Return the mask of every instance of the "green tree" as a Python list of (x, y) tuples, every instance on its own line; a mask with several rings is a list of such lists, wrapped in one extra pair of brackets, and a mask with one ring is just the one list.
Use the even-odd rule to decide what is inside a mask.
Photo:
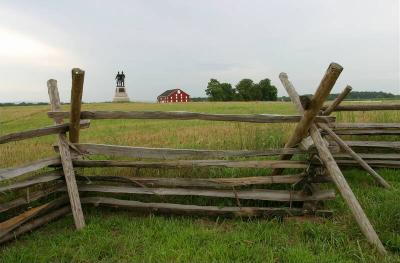
[(214, 79), (210, 79), (210, 80), (208, 83), (206, 90), (205, 90), (207, 95), (211, 101), (218, 101), (221, 97), (222, 96), (220, 87), (219, 86), (220, 84), (218, 80)]
[(254, 84), (252, 80), (250, 79), (242, 79), (236, 86), (236, 90), (238, 94), (238, 98), (242, 99), (240, 100), (248, 101), (252, 100), (253, 94), (254, 96), (253, 86)]
[(222, 92), (223, 94), (222, 101), (231, 101), (233, 100), (235, 95), (235, 91), (230, 83), (222, 83), (219, 85)]
[(262, 80), (258, 83), (258, 85), (262, 94), (261, 96), (263, 101), (276, 101), (277, 99), (277, 88), (271, 84), (271, 83), (270, 79), (267, 78)]
[(233, 89), (231, 84), (227, 83), (221, 83), (215, 79), (210, 79), (207, 86), (206, 91), (205, 89), (207, 95), (211, 101), (230, 101), (234, 100), (239, 101), (277, 101), (277, 90), (275, 86), (271, 85), (271, 81), (268, 79), (262, 79), (259, 83), (255, 83), (250, 79), (242, 79)]
[(235, 91), (229, 83), (220, 83), (218, 80), (214, 79), (210, 79), (207, 86), (206, 93), (211, 101), (231, 101), (234, 99)]

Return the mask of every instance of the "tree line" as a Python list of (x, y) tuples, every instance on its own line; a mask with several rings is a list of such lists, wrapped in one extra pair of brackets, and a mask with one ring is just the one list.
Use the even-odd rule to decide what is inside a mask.
[(221, 83), (216, 79), (210, 79), (210, 80), (205, 91), (210, 101), (277, 101), (277, 88), (271, 84), (270, 80), (266, 78), (257, 83), (250, 79), (243, 79), (233, 88), (230, 83)]

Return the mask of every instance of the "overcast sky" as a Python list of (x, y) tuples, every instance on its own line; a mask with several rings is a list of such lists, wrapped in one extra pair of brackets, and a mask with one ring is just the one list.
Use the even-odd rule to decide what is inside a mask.
[(399, 0), (352, 0), (256, 1), (250, 0), (148, 1), (15, 1), (1, 0), (0, 5), (0, 101), (48, 101), (46, 81), (51, 78), (58, 79), (61, 101), (69, 101), (71, 80), (70, 71), (72, 67), (80, 67), (86, 71), (83, 101), (111, 101), (115, 86), (114, 77), (118, 70), (125, 70), (127, 91), (131, 99), (142, 101), (155, 101), (156, 97), (166, 89), (180, 88), (194, 96), (205, 96), (205, 89), (210, 78), (235, 84), (241, 79), (250, 78), (256, 81), (269, 77), (278, 89), (279, 95), (286, 95), (278, 78), (279, 72), (286, 72), (300, 94), (313, 93), (329, 63), (333, 61), (342, 65), (344, 70), (333, 91), (340, 92), (348, 83), (357, 91), (383, 91), (400, 94), (399, 39)]

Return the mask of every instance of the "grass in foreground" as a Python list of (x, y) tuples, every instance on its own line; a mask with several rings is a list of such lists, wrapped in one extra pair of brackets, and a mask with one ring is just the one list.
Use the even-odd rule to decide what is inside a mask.
[[(380, 170), (381, 175), (395, 188), (389, 191), (378, 188), (365, 172), (355, 169), (346, 171), (346, 177), (385, 246), (391, 254), (384, 259), (379, 258), (366, 242), (341, 197), (327, 203), (327, 208), (335, 210), (334, 218), (318, 222), (289, 220), (282, 222), (275, 220), (229, 220), (223, 219), (151, 216), (139, 217), (128, 211), (88, 207), (84, 209), (88, 227), (80, 232), (75, 232), (71, 215), (24, 236), (0, 249), (0, 262), (46, 262), (50, 261), (65, 262), (92, 262), (96, 261), (111, 262), (157, 262), (174, 261), (189, 262), (229, 261), (247, 262), (400, 262), (400, 171)], [(189, 121), (104, 120), (92, 122), (90, 129), (82, 131), (81, 142), (86, 142), (141, 146), (216, 149), (262, 149), (282, 146), (292, 130), (293, 125), (228, 123), (224, 122)], [(266, 113), (295, 114), (294, 109), (290, 103), (221, 103), (159, 104), (85, 104), (83, 109), (100, 110), (184, 110), (198, 112), (229, 113)], [(41, 138), (0, 145), (0, 167), (8, 167), (54, 155), (51, 145), (56, 141), (54, 135)], [(52, 124), (46, 115), (48, 107), (44, 106), (24, 107), (0, 107), (0, 135)], [(400, 112), (363, 112), (357, 113), (341, 113), (337, 115), (340, 122), (400, 122)], [(209, 174), (198, 170), (189, 172), (158, 171), (165, 176), (219, 176), (254, 175), (251, 171), (218, 170)], [(150, 175), (145, 171), (134, 171), (130, 169), (112, 170), (117, 174)], [(398, 137), (385, 137), (392, 140)]]

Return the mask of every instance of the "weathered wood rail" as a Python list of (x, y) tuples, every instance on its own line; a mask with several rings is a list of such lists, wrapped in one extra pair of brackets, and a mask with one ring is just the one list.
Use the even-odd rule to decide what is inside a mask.
[(273, 156), (283, 154), (306, 154), (315, 152), (315, 149), (305, 150), (297, 148), (268, 149), (266, 150), (214, 150), (192, 149), (161, 148), (138, 147), (130, 146), (109, 145), (100, 144), (73, 144), (80, 152), (87, 154), (94, 154), (129, 157), (136, 158), (172, 159), (185, 158), (211, 158), (248, 157), (254, 157)]
[[(387, 110), (400, 110), (400, 104), (360, 104), (358, 105), (346, 105), (336, 106), (334, 110), (333, 109), (334, 112), (339, 111), (368, 111)], [(326, 110), (329, 106), (325, 106), (321, 108), (323, 109), (321, 110)]]
[[(212, 114), (188, 112), (172, 112), (150, 111), (132, 111), (128, 112), (120, 111), (82, 111), (80, 115), (81, 119), (146, 119), (170, 120), (172, 119), (179, 120), (196, 120), (219, 121), (249, 122), (254, 123), (297, 123), (301, 118), (301, 116), (293, 115), (260, 114)], [(52, 111), (47, 113), (50, 118), (70, 118), (70, 112), (56, 112)], [(335, 121), (335, 117), (318, 116), (315, 120), (317, 122), (322, 122), (327, 123)]]
[(336, 198), (333, 189), (320, 191), (311, 195), (308, 195), (301, 191), (277, 190), (258, 189), (244, 190), (221, 190), (178, 188), (150, 188), (126, 186), (104, 185), (87, 185), (83, 184), (78, 187), (80, 192), (94, 192), (105, 193), (128, 194), (145, 195), (168, 196), (197, 196), (221, 198), (246, 199), (276, 201), (286, 202), (295, 201), (320, 200), (327, 200)]
[(276, 160), (254, 161), (237, 161), (215, 160), (188, 160), (156, 162), (144, 161), (127, 161), (105, 160), (81, 160), (75, 159), (72, 164), (76, 167), (123, 167), (146, 168), (160, 169), (161, 168), (192, 168), (196, 167), (213, 168), (280, 168), (305, 169), (309, 166), (307, 162), (299, 161), (284, 161)]
[[(49, 135), (63, 133), (69, 131), (69, 123), (64, 123), (66, 124), (60, 124), (31, 130), (20, 132), (13, 133), (2, 136), (0, 136), (0, 144), (8, 143), (9, 142), (16, 141), (44, 136)], [(83, 120), (81, 121), (80, 122), (80, 127), (81, 129), (88, 128), (90, 125), (90, 120)]]
[[(400, 110), (400, 104), (382, 105), (339, 105), (353, 89), (348, 85), (329, 106), (322, 106), (343, 69), (339, 64), (331, 63), (312, 98), (299, 96), (285, 72), (280, 74), (280, 79), (300, 115), (248, 114), (217, 114), (186, 112), (136, 111), (81, 111), (81, 107), (85, 72), (76, 68), (72, 70), (71, 111), (61, 111), (60, 102), (56, 80), (49, 80), (47, 84), (51, 107), (48, 115), (56, 123), (52, 126), (0, 136), (1, 144), (53, 134), (57, 135), (56, 156), (14, 167), (0, 169), (0, 192), (6, 193), (10, 192), (17, 193), (14, 199), (0, 204), (0, 213), (24, 209), (25, 211), (0, 223), (0, 243), (6, 242), (71, 212), (77, 229), (85, 227), (85, 222), (82, 205), (106, 206), (150, 213), (239, 217), (261, 217), (311, 215), (330, 216), (332, 211), (318, 209), (322, 201), (336, 198), (333, 189), (320, 188), (319, 184), (333, 182), (339, 191), (367, 240), (383, 255), (386, 251), (339, 167), (360, 165), (382, 186), (389, 188), (390, 184), (371, 167), (400, 168), (400, 142), (342, 140), (340, 136), (367, 135), (400, 135), (400, 123), (336, 123), (336, 118), (329, 115), (334, 111)], [(265, 124), (270, 123), (296, 123), (295, 129), (284, 148), (256, 150), (228, 150), (156, 148), (84, 143), (79, 143), (80, 129), (89, 128), (90, 120), (110, 119), (191, 120), (244, 122)], [(182, 169), (182, 177), (165, 178), (161, 177), (120, 176), (108, 173), (82, 176), (95, 167), (128, 167), (138, 169)], [(121, 195), (135, 198), (139, 196), (178, 197), (195, 196), (212, 201), (226, 199), (236, 200), (237, 205), (228, 207), (206, 206), (191, 204), (142, 202), (113, 198)], [(241, 173), (247, 169), (274, 169), (270, 176), (243, 176), (232, 178), (193, 178), (190, 173), (199, 169), (230, 168)], [(280, 202), (283, 206), (276, 207), (242, 206), (240, 200), (259, 204)], [(103, 156), (131, 158), (135, 160), (106, 160)], [(300, 155), (304, 161), (291, 161), (292, 155)], [(301, 169), (288, 174), (282, 175), (284, 169)], [(104, 159), (89, 160), (92, 155), (101, 155)], [(276, 184), (280, 185), (278, 190), (266, 188)], [(30, 207), (32, 203), (39, 201), (39, 206)], [(271, 160), (270, 156), (278, 156), (279, 160)], [(69, 117), (70, 123), (63, 123)], [(381, 151), (390, 153), (377, 153)]]

